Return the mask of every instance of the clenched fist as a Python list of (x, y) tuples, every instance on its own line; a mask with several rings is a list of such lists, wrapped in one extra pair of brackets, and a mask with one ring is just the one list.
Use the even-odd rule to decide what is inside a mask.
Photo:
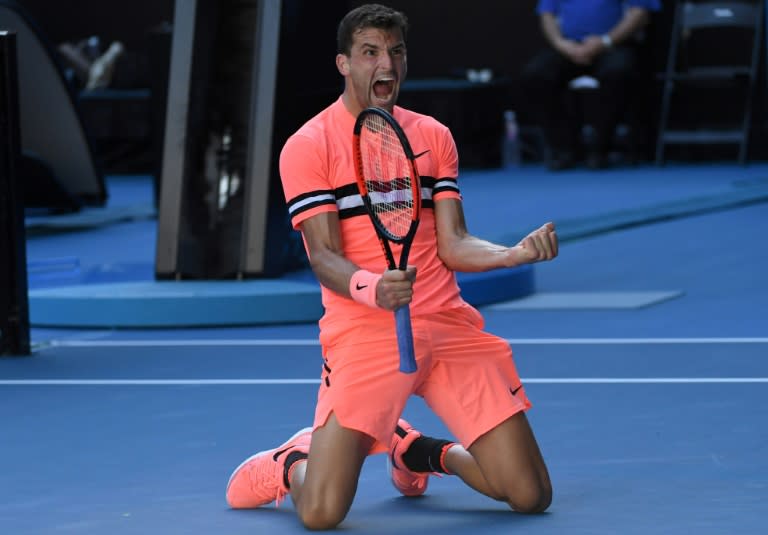
[(516, 259), (518, 264), (532, 263), (537, 262), (551, 260), (557, 256), (558, 252), (558, 240), (554, 223), (549, 222), (530, 233), (524, 238), (514, 247)]

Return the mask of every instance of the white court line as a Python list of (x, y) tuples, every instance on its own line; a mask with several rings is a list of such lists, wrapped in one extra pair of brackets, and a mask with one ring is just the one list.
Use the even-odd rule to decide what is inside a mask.
[[(179, 340), (159, 339), (157, 340), (53, 340), (36, 344), (36, 348), (41, 349), (47, 347), (78, 347), (82, 348), (95, 347), (217, 347), (232, 346), (255, 347), (268, 347), (289, 346), (293, 347), (308, 346), (319, 346), (319, 341), (315, 339), (229, 339)], [(676, 344), (768, 344), (768, 337), (706, 337), (702, 338), (506, 338), (507, 342), (513, 345), (653, 345)]]
[[(283, 378), (279, 379), (36, 379), (0, 380), (0, 386), (218, 386), (241, 385), (290, 385), (319, 384), (319, 379), (292, 379)], [(768, 377), (665, 377), (631, 378), (609, 377), (603, 378), (581, 377), (573, 378), (533, 378), (523, 379), (523, 384), (746, 384), (753, 383), (764, 384), (768, 383)]]

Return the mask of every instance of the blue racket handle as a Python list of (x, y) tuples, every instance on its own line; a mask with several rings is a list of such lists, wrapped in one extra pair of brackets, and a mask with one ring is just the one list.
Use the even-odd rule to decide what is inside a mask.
[(406, 305), (395, 310), (396, 330), (400, 360), (400, 371), (404, 373), (414, 373), (417, 369), (415, 357), (413, 337), (410, 314), (410, 307)]

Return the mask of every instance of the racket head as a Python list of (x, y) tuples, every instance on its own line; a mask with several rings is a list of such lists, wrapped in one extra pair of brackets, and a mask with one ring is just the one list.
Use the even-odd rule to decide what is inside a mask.
[(353, 149), (357, 183), (364, 203), (378, 232), (394, 243), (404, 243), (411, 240), (418, 224), (421, 207), (421, 193), (419, 176), (411, 146), (402, 128), (390, 113), (381, 108), (371, 107), (362, 111), (356, 119), (353, 135)]

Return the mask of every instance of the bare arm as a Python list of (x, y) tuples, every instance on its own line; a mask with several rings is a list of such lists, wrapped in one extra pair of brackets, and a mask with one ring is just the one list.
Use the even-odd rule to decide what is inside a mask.
[(630, 7), (625, 12), (623, 17), (615, 27), (608, 34), (611, 38), (614, 44), (619, 44), (625, 42), (646, 26), (650, 18), (647, 10), (640, 7)]
[(545, 38), (550, 45), (557, 50), (561, 50), (567, 40), (562, 34), (560, 30), (559, 23), (555, 15), (551, 13), (545, 12), (540, 15), (540, 24), (541, 30)]
[(583, 44), (566, 38), (562, 35), (557, 18), (553, 13), (545, 12), (540, 15), (540, 24), (543, 35), (549, 44), (562, 55), (568, 58), (575, 63), (580, 64), (587, 64), (592, 60), (583, 45)]
[(558, 243), (554, 223), (547, 223), (529, 234), (513, 247), (508, 247), (490, 242), (471, 235), (467, 230), (461, 202), (454, 199), (449, 199), (435, 202), (435, 212), (437, 229), (438, 255), (447, 267), (455, 271), (466, 272), (478, 272), (507, 267), (513, 267), (525, 264), (554, 259), (558, 253)]
[[(307, 245), (311, 267), (320, 284), (340, 295), (350, 298), (349, 286), (352, 275), (360, 268), (344, 256), (338, 216), (336, 212), (326, 212), (311, 217), (301, 223), (301, 230)], [(376, 299), (378, 306), (386, 309), (393, 310), (411, 301), (413, 281), (415, 277), (415, 270), (406, 272), (394, 270), (385, 272), (376, 289)]]

